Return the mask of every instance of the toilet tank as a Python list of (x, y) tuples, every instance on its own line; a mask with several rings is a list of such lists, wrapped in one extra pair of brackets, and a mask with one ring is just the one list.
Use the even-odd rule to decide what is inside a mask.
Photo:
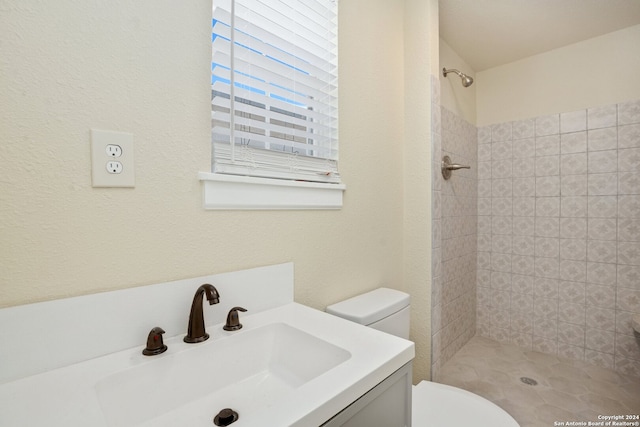
[(386, 288), (380, 288), (326, 307), (326, 312), (400, 337), (409, 339), (410, 318), (409, 309), (410, 299), (409, 295), (403, 292)]

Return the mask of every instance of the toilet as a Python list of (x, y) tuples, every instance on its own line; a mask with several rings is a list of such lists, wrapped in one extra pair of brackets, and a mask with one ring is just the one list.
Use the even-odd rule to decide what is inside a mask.
[[(505, 411), (487, 399), (462, 389), (429, 381), (422, 381), (412, 389), (412, 427), (439, 426), (509, 427), (519, 427), (518, 423)], [(410, 319), (410, 299), (408, 294), (388, 288), (381, 288), (326, 307), (327, 313), (407, 339), (409, 335)]]

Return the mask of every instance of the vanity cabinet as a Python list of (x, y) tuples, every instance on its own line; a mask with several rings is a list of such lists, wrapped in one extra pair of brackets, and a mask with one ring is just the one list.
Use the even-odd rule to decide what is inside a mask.
[(402, 367), (321, 426), (323, 427), (411, 427), (412, 375), (412, 366), (410, 361)]

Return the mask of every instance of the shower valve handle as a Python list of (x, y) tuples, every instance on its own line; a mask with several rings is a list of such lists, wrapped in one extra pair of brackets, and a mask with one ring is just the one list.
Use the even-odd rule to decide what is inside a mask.
[(442, 174), (445, 180), (448, 180), (452, 174), (452, 170), (466, 169), (470, 169), (470, 166), (466, 165), (456, 164), (458, 163), (452, 163), (449, 156), (444, 156), (442, 160), (442, 164), (441, 168)]

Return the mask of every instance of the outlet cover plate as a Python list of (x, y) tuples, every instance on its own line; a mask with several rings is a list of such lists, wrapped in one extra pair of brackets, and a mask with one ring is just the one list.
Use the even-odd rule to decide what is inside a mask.
[[(135, 187), (134, 159), (133, 144), (133, 134), (124, 132), (91, 129), (92, 183), (92, 187)], [(107, 166), (108, 163), (114, 161), (114, 157), (110, 156), (107, 149), (111, 145), (115, 145), (121, 148), (122, 154), (116, 159), (122, 166), (122, 172), (118, 173), (109, 173)]]

